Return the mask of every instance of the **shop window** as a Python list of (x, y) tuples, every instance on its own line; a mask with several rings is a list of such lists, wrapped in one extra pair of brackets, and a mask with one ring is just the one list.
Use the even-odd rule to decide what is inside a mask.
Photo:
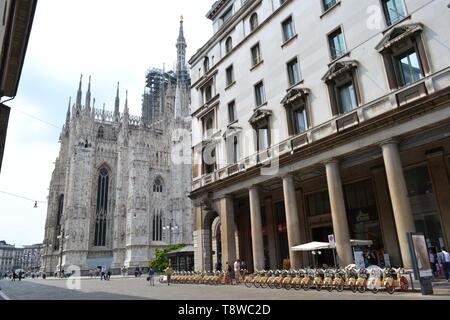
[(284, 202), (279, 202), (274, 205), (275, 218), (276, 228), (277, 239), (279, 250), (279, 257), (278, 266), (281, 267), (283, 266), (283, 262), (287, 259), (289, 259), (289, 248), (287, 234), (287, 227), (286, 220), (285, 207)]
[(416, 227), (416, 231), (424, 234), (429, 248), (432, 248), (436, 252), (440, 250), (444, 244), (444, 239), (442, 229), (442, 225), (438, 208), (434, 194), (431, 180), (427, 166), (416, 167), (405, 171), (405, 180), (407, 188)]
[[(373, 244), (372, 249), (378, 250), (383, 249), (383, 242), (379, 219), (372, 182), (371, 179), (343, 186), (344, 190), (347, 215), (351, 238), (361, 240), (372, 240)], [(378, 264), (381, 261), (377, 261)]]
[(312, 216), (316, 216), (328, 214), (331, 214), (331, 210), (329, 196), (328, 191), (323, 191), (317, 193), (311, 194), (306, 196), (306, 200), (308, 215), (312, 217)]

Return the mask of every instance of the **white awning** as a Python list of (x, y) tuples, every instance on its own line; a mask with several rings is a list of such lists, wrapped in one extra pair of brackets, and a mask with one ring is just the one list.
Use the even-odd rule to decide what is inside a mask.
[(325, 242), (312, 242), (310, 243), (309, 243), (293, 247), (292, 250), (295, 251), (311, 251), (323, 249), (331, 249), (330, 246), (330, 244)]
[[(292, 247), (293, 252), (294, 251), (310, 251), (328, 249), (332, 249), (329, 243), (323, 242), (309, 242), (311, 243), (303, 244), (298, 246)], [(371, 240), (355, 240), (351, 239), (350, 242), (352, 246), (369, 246), (373, 245), (373, 241)]]

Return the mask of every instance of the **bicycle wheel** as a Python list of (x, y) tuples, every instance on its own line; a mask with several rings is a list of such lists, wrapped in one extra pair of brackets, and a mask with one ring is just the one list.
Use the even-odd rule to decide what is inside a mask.
[(394, 294), (395, 290), (395, 287), (389, 284), (386, 284), (385, 289), (386, 287), (386, 291), (390, 294)]

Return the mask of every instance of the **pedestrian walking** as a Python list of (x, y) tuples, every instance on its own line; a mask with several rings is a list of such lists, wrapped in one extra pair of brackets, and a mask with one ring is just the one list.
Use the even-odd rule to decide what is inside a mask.
[(106, 280), (105, 276), (106, 274), (106, 268), (104, 265), (101, 269), (101, 280), (105, 279)]
[(244, 260), (242, 260), (241, 263), (241, 277), (244, 281), (247, 272), (247, 268), (246, 264)]
[(166, 272), (168, 286), (170, 285), (172, 273), (173, 273), (173, 268), (172, 268), (170, 260), (169, 259), (169, 264), (167, 268), (165, 274)]
[(218, 272), (222, 271), (222, 264), (220, 260), (218, 260), (216, 264), (216, 269), (215, 267), (216, 271), (220, 271)]
[(149, 275), (148, 279), (150, 287), (151, 286), (155, 286), (154, 278), (156, 271), (154, 268), (150, 268), (149, 271)]
[(434, 277), (437, 277), (437, 259), (435, 254), (433, 250), (434, 249), (430, 249), (429, 256), (430, 263), (432, 268), (432, 272)]
[(125, 277), (126, 273), (126, 268), (127, 267), (123, 266), (121, 272), (122, 270), (122, 276)]
[(111, 278), (112, 272), (110, 267), (109, 265), (106, 271), (106, 280), (108, 280), (108, 282)]
[(236, 285), (238, 285), (240, 281), (241, 264), (239, 259), (234, 262), (234, 269)]
[(450, 281), (450, 254), (447, 252), (445, 247), (442, 247), (441, 252), (441, 259), (444, 269), (444, 273), (447, 281)]

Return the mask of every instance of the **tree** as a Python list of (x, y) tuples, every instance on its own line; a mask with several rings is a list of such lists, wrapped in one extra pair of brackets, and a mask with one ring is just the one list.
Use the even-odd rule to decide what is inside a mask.
[(176, 250), (182, 248), (186, 246), (185, 244), (174, 244), (162, 249), (156, 249), (155, 252), (155, 259), (151, 260), (149, 260), (148, 264), (149, 268), (153, 268), (159, 270), (165, 270), (168, 266), (168, 259), (166, 254), (171, 251)]

